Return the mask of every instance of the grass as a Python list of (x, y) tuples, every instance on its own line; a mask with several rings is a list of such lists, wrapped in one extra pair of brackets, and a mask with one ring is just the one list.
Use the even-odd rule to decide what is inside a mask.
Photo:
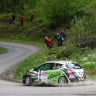
[(86, 70), (96, 70), (96, 49), (90, 50), (92, 49), (88, 50), (90, 49), (87, 50), (86, 48), (87, 51), (83, 54), (77, 54), (71, 57), (71, 59), (75, 61), (80, 63), (84, 68)]
[(7, 49), (0, 47), (0, 54), (6, 53), (7, 51)]
[[(20, 63), (17, 67), (16, 72), (15, 79), (22, 80), (22, 76), (23, 76), (25, 72), (26, 74), (26, 71), (38, 66), (38, 65), (42, 64), (47, 61), (52, 60), (58, 60), (58, 58), (57, 58), (55, 53), (54, 55), (54, 50), (57, 51), (55, 47), (55, 50), (54, 48), (50, 50), (49, 50), (45, 48), (44, 50), (34, 55), (29, 58), (28, 58), (24, 61)], [(96, 49), (92, 50), (89, 50), (89, 49), (83, 54), (76, 54), (71, 56), (70, 59), (71, 60), (75, 61), (79, 63), (80, 63), (81, 67), (82, 65), (84, 69), (87, 70), (96, 70), (96, 61), (95, 63), (96, 59)], [(91, 79), (93, 74), (92, 74), (88, 76), (91, 77)], [(60, 58), (59, 59), (60, 61)]]

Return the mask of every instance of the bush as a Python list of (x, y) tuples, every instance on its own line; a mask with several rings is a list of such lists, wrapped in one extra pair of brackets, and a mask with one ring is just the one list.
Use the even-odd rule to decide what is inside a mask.
[(86, 15), (81, 18), (76, 18), (75, 16), (75, 24), (74, 22), (70, 23), (72, 24), (71, 30), (70, 30), (72, 34), (72, 38), (74, 38), (75, 44), (76, 44), (81, 47), (85, 47), (96, 48), (96, 16), (95, 9), (92, 9), (87, 12), (85, 13), (88, 15)]
[(76, 47), (76, 46), (72, 44), (69, 44), (64, 47), (66, 48), (63, 48), (62, 52), (60, 52), (57, 56), (57, 58), (71, 58), (69, 57), (78, 53), (80, 53), (80, 49)]
[(85, 64), (87, 65), (83, 65), (83, 67), (84, 69), (89, 71), (90, 70), (96, 70), (96, 66), (93, 64)]
[[(41, 21), (43, 22), (41, 23), (48, 25), (48, 26), (53, 25), (55, 25), (51, 27), (55, 27), (56, 25), (60, 25), (62, 23), (70, 22), (71, 18), (76, 14), (82, 14), (82, 12), (85, 7), (85, 5), (86, 5), (91, 1), (89, 0), (78, 0), (78, 3), (77, 0), (50, 0), (50, 2), (47, 0), (39, 0), (36, 6), (35, 10), (37, 14), (38, 17), (36, 18)], [(45, 22), (47, 23), (44, 23)]]
[(77, 44), (81, 47), (85, 47), (96, 48), (96, 36), (88, 36), (90, 37), (86, 36), (88, 37), (84, 37), (78, 38), (76, 40)]

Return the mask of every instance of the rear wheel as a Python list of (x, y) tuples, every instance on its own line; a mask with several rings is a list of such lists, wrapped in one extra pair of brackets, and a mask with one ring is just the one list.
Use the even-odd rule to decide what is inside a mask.
[(58, 83), (63, 84), (69, 83), (68, 82), (68, 81), (66, 77), (63, 76), (59, 78)]
[(32, 80), (30, 76), (29, 76), (25, 78), (25, 85), (28, 86), (32, 85)]

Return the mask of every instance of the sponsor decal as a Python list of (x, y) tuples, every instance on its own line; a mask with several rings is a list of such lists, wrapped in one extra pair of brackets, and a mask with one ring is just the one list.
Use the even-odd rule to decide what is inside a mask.
[(58, 73), (52, 74), (47, 78), (50, 79), (61, 75), (59, 71)]

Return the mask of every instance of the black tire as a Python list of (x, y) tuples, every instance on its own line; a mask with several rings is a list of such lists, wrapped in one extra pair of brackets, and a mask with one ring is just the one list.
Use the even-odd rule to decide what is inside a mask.
[(67, 84), (68, 82), (67, 78), (64, 76), (63, 76), (58, 79), (58, 83), (63, 84)]
[(87, 77), (85, 73), (84, 76), (84, 80), (87, 80)]
[(25, 85), (27, 86), (31, 86), (32, 84), (32, 80), (30, 76), (29, 76), (25, 78)]

